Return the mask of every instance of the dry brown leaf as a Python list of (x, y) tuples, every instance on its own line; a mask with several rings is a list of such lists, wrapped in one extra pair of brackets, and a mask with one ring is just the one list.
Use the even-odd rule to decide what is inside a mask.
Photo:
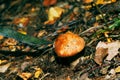
[(43, 24), (53, 24), (59, 17), (60, 19), (60, 17), (64, 11), (64, 9), (59, 7), (51, 7), (48, 12), (48, 20)]
[[(113, 42), (102, 42), (101, 41), (97, 44), (97, 46), (96, 46), (96, 53), (95, 53), (95, 58), (94, 59), (96, 63), (98, 63), (100, 66), (101, 62), (106, 55), (106, 50), (105, 49), (108, 49), (107, 53), (108, 53), (108, 56), (106, 57), (106, 60), (110, 60), (115, 57), (120, 52), (118, 52), (118, 49), (120, 48), (120, 42), (117, 40), (117, 41), (113, 41)], [(98, 55), (99, 57), (97, 57)], [(99, 50), (99, 49), (101, 49)], [(100, 50), (101, 50), (101, 51)], [(105, 51), (105, 52), (104, 52)]]
[(95, 53), (94, 61), (98, 64), (101, 65), (104, 57), (108, 54), (108, 48), (106, 48), (98, 47)]

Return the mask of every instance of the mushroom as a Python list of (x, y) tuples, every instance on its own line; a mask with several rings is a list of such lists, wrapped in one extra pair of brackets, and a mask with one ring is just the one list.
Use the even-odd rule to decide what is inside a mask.
[(85, 43), (84, 39), (80, 37), (80, 36), (69, 31), (64, 34), (59, 35), (55, 41), (54, 44), (54, 48), (57, 55), (57, 56), (62, 57), (69, 57), (73, 56), (82, 51), (85, 45)]

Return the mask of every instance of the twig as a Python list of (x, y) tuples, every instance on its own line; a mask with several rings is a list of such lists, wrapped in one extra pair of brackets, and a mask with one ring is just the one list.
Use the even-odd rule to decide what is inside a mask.
[(47, 76), (51, 74), (50, 73), (46, 73), (46, 74), (42, 76), (39, 80), (41, 80)]
[(101, 28), (102, 28), (106, 27), (104, 25), (106, 24), (101, 25), (96, 27), (91, 27), (88, 29), (79, 34), (80, 35), (86, 35), (86, 33), (91, 33), (91, 31), (94, 31)]
[(87, 42), (86, 46), (90, 46), (93, 42), (97, 40), (97, 38), (92, 39), (88, 44)]
[[(106, 25), (105, 27), (106, 24), (102, 24), (104, 25), (100, 25), (95, 27), (91, 27), (88, 29), (79, 34), (80, 35), (87, 35), (87, 33), (91, 33), (92, 30), (93, 32), (92, 33), (97, 30), (102, 28), (106, 28)], [(111, 22), (113, 21), (109, 21), (109, 22), (106, 23), (108, 24), (113, 23)]]

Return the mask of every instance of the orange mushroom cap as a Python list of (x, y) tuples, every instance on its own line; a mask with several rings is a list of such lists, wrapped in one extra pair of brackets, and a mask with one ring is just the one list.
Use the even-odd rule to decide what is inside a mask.
[(54, 44), (55, 51), (58, 56), (61, 57), (68, 57), (76, 55), (78, 53), (83, 50), (84, 46), (85, 46), (85, 42), (83, 38), (79, 37), (80, 36), (69, 31), (64, 34), (59, 35), (55, 41)]

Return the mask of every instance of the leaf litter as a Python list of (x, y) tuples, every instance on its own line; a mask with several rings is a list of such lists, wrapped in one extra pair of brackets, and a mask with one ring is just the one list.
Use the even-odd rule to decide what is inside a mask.
[[(1, 14), (0, 25), (0, 62), (1, 60), (0, 68), (1, 72), (0, 73), (0, 78), (5, 80), (16, 79), (14, 80), (21, 79), (26, 80), (30, 79), (47, 80), (85, 80), (94, 80), (119, 79), (119, 74), (120, 56), (119, 52), (120, 44), (120, 21), (119, 10), (120, 6), (120, 1), (114, 0), (104, 1), (106, 0), (79, 0), (70, 0), (66, 1), (62, 0), (61, 1), (57, 0), (43, 0), (37, 1), (39, 0), (30, 1), (28, 0), (24, 1), (20, 0), (14, 1), (11, 0), (7, 2), (3, 0), (1, 0), (0, 10)], [(68, 31), (70, 31), (84, 38), (86, 44), (84, 49), (76, 55), (70, 57), (62, 58), (56, 55), (53, 45), (58, 35), (63, 34)]]
[[(108, 60), (109, 61), (109, 60), (112, 60), (119, 52), (118, 50), (119, 50), (120, 47), (120, 41), (117, 40), (117, 41), (113, 41), (113, 42), (102, 42), (101, 41), (97, 44), (97, 46), (96, 46), (96, 53), (95, 53), (95, 58), (94, 59), (96, 61), (96, 63), (98, 63), (100, 65), (101, 65), (104, 58), (105, 58), (105, 60)], [(106, 58), (105, 58), (106, 57)]]

